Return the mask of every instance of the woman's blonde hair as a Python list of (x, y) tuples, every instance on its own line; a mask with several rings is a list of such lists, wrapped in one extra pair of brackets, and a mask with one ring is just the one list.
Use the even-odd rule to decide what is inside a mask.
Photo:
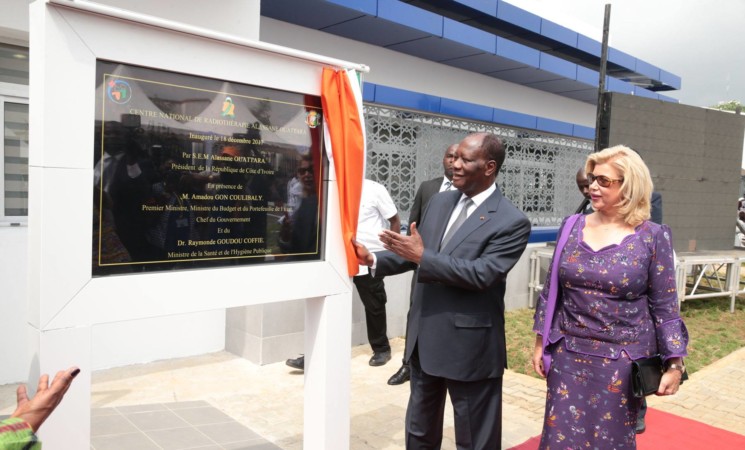
[(632, 149), (622, 145), (617, 145), (589, 155), (585, 165), (585, 173), (592, 173), (596, 165), (608, 163), (617, 169), (623, 181), (620, 187), (621, 199), (617, 205), (619, 207), (618, 212), (627, 224), (635, 226), (650, 218), (651, 201), (651, 195), (653, 191), (653, 184), (649, 170), (639, 155)]

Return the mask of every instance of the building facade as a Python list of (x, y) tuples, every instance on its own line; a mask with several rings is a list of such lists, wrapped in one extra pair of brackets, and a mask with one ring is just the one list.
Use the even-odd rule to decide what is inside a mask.
[[(505, 194), (529, 216), (534, 226), (531, 246), (553, 240), (559, 221), (574, 209), (581, 198), (574, 185), (574, 173), (593, 147), (601, 43), (501, 0), (432, 2), (384, 0), (234, 0), (221, 2), (222, 14), (216, 15), (198, 1), (178, 2), (182, 7), (172, 8), (169, 2), (139, 2), (132, 0), (107, 0), (102, 3), (242, 37), (363, 63), (372, 69), (364, 77), (363, 93), (368, 152), (368, 177), (385, 185), (391, 192), (406, 223), (416, 189), (420, 182), (440, 175), (443, 149), (472, 132), (487, 131), (502, 136), (507, 146), (507, 161), (497, 181)], [(28, 1), (12, 0), (4, 5), (0, 25), (0, 114), (3, 124), (3, 160), (0, 229), (0, 339), (21, 344), (8, 349), (7, 362), (0, 370), (0, 383), (19, 381), (27, 375), (25, 316), (27, 307), (26, 267), (28, 263), (28, 110), (34, 107), (29, 98), (29, 34)], [(93, 326), (93, 369), (117, 366), (227, 349), (258, 363), (279, 361), (303, 351), (303, 301), (296, 301)], [(616, 49), (610, 49), (606, 86), (609, 91), (674, 102), (662, 92), (680, 88), (679, 77)], [(409, 274), (385, 280), (389, 296), (389, 336), (403, 336), (409, 295)], [(508, 308), (528, 306), (528, 251), (508, 279)], [(356, 301), (353, 316), (353, 343), (364, 343), (364, 313)], [(237, 18), (226, 25), (224, 17)]]

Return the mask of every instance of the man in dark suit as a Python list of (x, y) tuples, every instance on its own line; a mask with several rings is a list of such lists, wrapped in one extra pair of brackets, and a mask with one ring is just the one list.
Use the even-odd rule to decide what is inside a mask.
[[(458, 144), (453, 144), (447, 148), (442, 161), (444, 175), (421, 183), (416, 193), (414, 201), (409, 217), (409, 223), (415, 223), (420, 226), (420, 219), (431, 197), (437, 193), (456, 189), (452, 185), (453, 165)], [(390, 377), (387, 383), (390, 385), (400, 385), (410, 380), (410, 369), (407, 362), (403, 360), (402, 365), (397, 372)], [(412, 277), (412, 286), (411, 290), (413, 294), (416, 279)]]
[(590, 202), (589, 184), (584, 167), (580, 167), (576, 174), (576, 183), (578, 190), (583, 194), (583, 199), (581, 203), (575, 212), (575, 214), (589, 214), (593, 212)]
[(503, 196), (494, 182), (505, 157), (504, 145), (494, 134), (480, 133), (468, 136), (459, 144), (453, 168), (453, 184), (460, 192), (445, 192), (433, 196), (422, 218), (421, 229), (412, 223), (410, 236), (396, 235), (385, 231), (380, 235), (386, 251), (373, 254), (359, 243), (354, 242), (359, 262), (372, 267), (375, 276), (392, 275), (416, 268), (417, 281), (409, 314), (405, 356), (411, 367), (411, 391), (406, 417), (406, 449), (440, 449), (446, 394), (450, 395), (454, 410), (457, 449), (497, 449), (501, 447), (501, 411), (502, 379), (506, 363), (504, 323), (505, 278), (525, 250), (530, 232), (530, 221)]
[(653, 190), (650, 201), (651, 205), (651, 215), (650, 220), (655, 223), (659, 224), (663, 224), (662, 201), (661, 194)]

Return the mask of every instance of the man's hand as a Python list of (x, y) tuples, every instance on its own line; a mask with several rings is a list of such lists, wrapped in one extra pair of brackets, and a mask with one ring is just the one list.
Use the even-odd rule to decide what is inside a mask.
[(372, 255), (369, 251), (365, 246), (354, 239), (351, 240), (355, 249), (356, 257), (357, 255), (358, 264), (368, 266), (372, 266), (374, 259)]
[(409, 261), (419, 264), (424, 250), (424, 245), (415, 223), (412, 222), (410, 226), (411, 235), (409, 236), (393, 232), (389, 230), (384, 230), (380, 233), (379, 237), (385, 249), (386, 249)]
[(59, 404), (70, 386), (75, 376), (80, 372), (80, 368), (72, 367), (65, 371), (59, 371), (55, 376), (50, 386), (48, 374), (42, 375), (39, 380), (36, 395), (29, 400), (25, 384), (17, 388), (17, 408), (10, 417), (17, 417), (29, 423), (33, 431), (37, 432), (39, 428)]

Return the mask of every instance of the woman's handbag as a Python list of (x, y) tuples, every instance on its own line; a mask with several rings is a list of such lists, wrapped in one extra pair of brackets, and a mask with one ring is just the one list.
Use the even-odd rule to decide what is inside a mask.
[(549, 343), (549, 336), (558, 299), (559, 289), (558, 270), (561, 253), (576, 222), (582, 214), (575, 214), (567, 218), (556, 246), (552, 260), (551, 267), (551, 276), (542, 336), (542, 347), (543, 351), (542, 356), (544, 373), (548, 373), (551, 363), (551, 357), (547, 350)]
[[(663, 360), (659, 354), (654, 356), (632, 361), (631, 379), (633, 396), (637, 398), (641, 398), (656, 393), (658, 390), (664, 370)], [(688, 379), (687, 373), (683, 372), (680, 384), (684, 381)]]

